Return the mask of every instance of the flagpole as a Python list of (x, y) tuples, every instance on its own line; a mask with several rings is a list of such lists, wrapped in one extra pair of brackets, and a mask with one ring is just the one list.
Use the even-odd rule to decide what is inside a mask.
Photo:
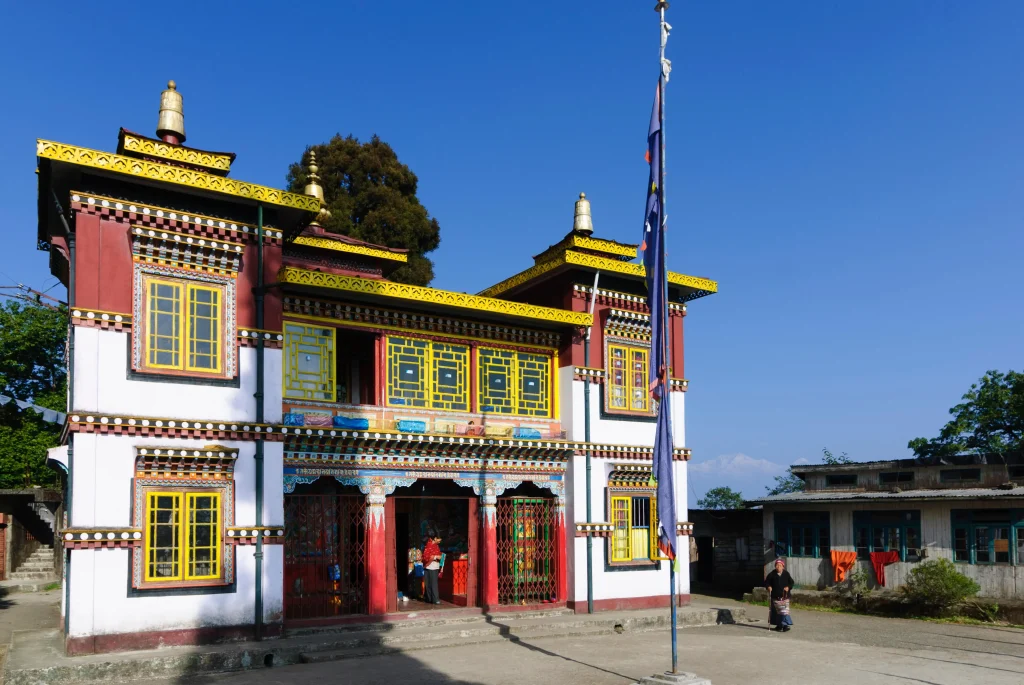
[[(658, 188), (661, 219), (662, 226), (658, 228), (663, 230), (667, 222), (667, 216), (665, 194), (666, 172), (666, 150), (665, 113), (666, 87), (671, 66), (665, 55), (670, 26), (665, 20), (665, 12), (670, 2), (660, 0), (654, 9), (659, 13), (661, 88), (659, 100), (660, 154), (660, 183)], [(672, 674), (678, 674), (676, 579), (675, 574), (676, 559), (670, 561), (671, 652)], [(664, 338), (666, 347), (665, 354), (665, 375), (663, 392), (667, 394), (671, 389), (669, 372), (670, 366), (668, 352), (668, 333), (666, 329)], [(676, 535), (676, 521), (663, 522), (669, 535)], [(662, 284), (665, 290), (662, 305), (667, 308), (667, 277)], [(662, 312), (651, 312), (652, 316), (662, 316)], [(660, 243), (661, 249), (665, 250), (664, 238)], [(667, 316), (664, 323), (668, 323)], [(676, 550), (677, 557), (680, 550)], [(659, 411), (664, 409), (663, 405)]]

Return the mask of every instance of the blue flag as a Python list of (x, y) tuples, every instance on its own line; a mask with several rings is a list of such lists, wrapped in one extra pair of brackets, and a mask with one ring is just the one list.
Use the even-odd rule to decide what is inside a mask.
[(659, 545), (663, 554), (674, 561), (676, 554), (676, 510), (673, 463), (673, 443), (670, 410), (668, 339), (667, 272), (665, 266), (665, 219), (662, 208), (661, 120), (663, 80), (659, 77), (648, 137), (647, 158), (650, 168), (644, 226), (644, 237), (641, 244), (645, 271), (652, 331), (649, 388), (652, 398), (658, 402), (658, 409), (653, 460), (653, 476), (657, 484), (657, 510)]

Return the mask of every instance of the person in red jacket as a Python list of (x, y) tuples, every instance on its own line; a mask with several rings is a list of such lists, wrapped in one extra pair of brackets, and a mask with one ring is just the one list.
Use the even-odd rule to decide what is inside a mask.
[(424, 549), (422, 560), (425, 571), (425, 601), (432, 604), (439, 605), (440, 601), (438, 586), (438, 579), (440, 568), (441, 553), (439, 545), (441, 538), (436, 536), (429, 539)]

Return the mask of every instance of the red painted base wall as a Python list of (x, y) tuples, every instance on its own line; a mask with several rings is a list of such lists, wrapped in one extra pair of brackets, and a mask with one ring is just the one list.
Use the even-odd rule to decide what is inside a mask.
[[(640, 610), (670, 607), (670, 595), (594, 600), (594, 612), (605, 611), (621, 611)], [(580, 602), (567, 602), (567, 607), (577, 613), (587, 613), (587, 603), (585, 600)], [(677, 594), (678, 606), (689, 606), (692, 597), (688, 594)]]
[[(152, 649), (168, 646), (197, 645), (249, 640), (254, 640), (254, 631), (252, 626), (227, 626), (206, 628), (119, 634), (72, 638), (65, 638), (65, 655), (72, 656), (113, 652)], [(279, 624), (264, 624), (264, 637), (279, 637), (283, 632), (283, 626)]]

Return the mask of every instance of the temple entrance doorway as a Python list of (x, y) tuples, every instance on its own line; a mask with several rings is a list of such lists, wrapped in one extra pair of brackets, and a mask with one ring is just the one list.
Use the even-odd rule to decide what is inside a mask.
[[(450, 481), (420, 479), (411, 486), (399, 488), (388, 499), (386, 532), (388, 557), (388, 611), (415, 611), (477, 606), (478, 499), (471, 489), (461, 487)], [(444, 562), (439, 574), (438, 585), (441, 605), (426, 604), (424, 600), (425, 571), (422, 554), (428, 538), (433, 535), (439, 536)]]
[(284, 599), (286, 621), (328, 619), (341, 616), (367, 613), (366, 582), (366, 498), (358, 489), (341, 485), (332, 477), (322, 477), (313, 483), (296, 485), (295, 492), (284, 495), (285, 533), (284, 566)]

